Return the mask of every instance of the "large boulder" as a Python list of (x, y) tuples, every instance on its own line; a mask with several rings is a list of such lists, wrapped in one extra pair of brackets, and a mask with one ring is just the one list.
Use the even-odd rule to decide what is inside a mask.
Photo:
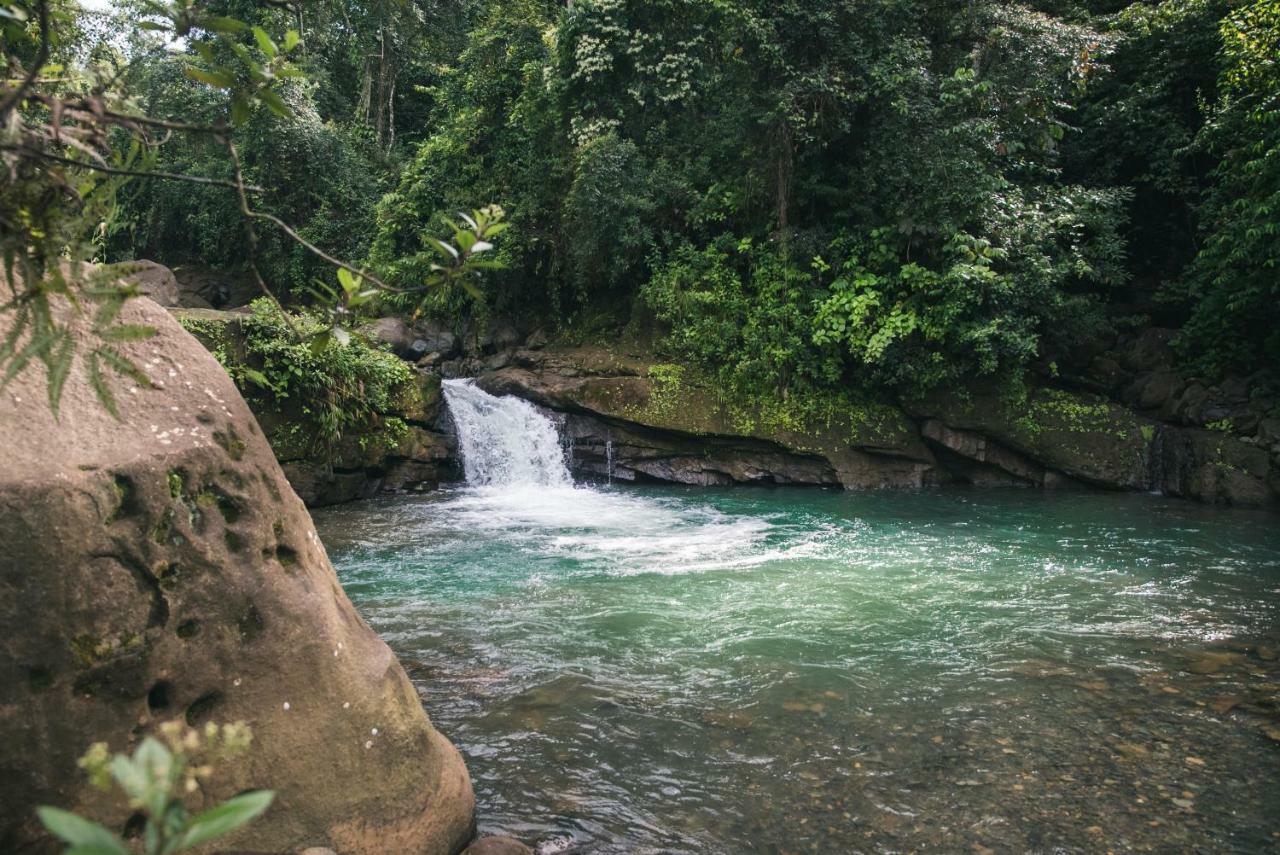
[(199, 265), (181, 265), (172, 269), (178, 286), (178, 306), (193, 308), (205, 308), (228, 309), (245, 306), (253, 300), (263, 295), (261, 289), (251, 277), (242, 274), (238, 275), (230, 271), (204, 267)]
[(134, 285), (140, 294), (151, 299), (160, 305), (170, 307), (180, 305), (180, 290), (175, 276), (169, 268), (151, 260), (135, 260), (111, 265), (104, 268), (124, 283)]
[[(158, 336), (120, 348), (153, 379), (154, 389), (111, 379), (121, 413), (118, 421), (100, 405), (79, 361), (67, 382), (58, 419), (46, 404), (44, 366), (27, 367), (0, 396), (0, 633), (0, 852), (53, 852), (57, 848), (38, 828), (33, 809), (45, 803), (77, 810), (121, 832), (132, 814), (123, 800), (90, 789), (75, 760), (94, 740), (127, 751), (166, 720), (248, 722), (256, 735), (251, 753), (224, 765), (189, 805), (196, 810), (251, 786), (276, 789), (279, 795), (267, 814), (226, 842), (229, 849), (287, 853), (318, 845), (344, 853), (453, 853), (462, 849), (472, 835), (474, 800), (467, 771), (456, 749), (432, 727), (404, 670), (345, 597), (306, 509), (287, 483), (256, 421), (226, 373), (199, 343), (153, 302), (139, 298), (125, 305), (122, 322), (155, 326)], [(94, 341), (81, 325), (74, 336), (82, 355)]]
[(1152, 459), (1153, 487), (1168, 495), (1181, 496), (1212, 503), (1238, 505), (1264, 505), (1278, 500), (1277, 481), (1267, 449), (1220, 431), (1162, 426), (1153, 443)]

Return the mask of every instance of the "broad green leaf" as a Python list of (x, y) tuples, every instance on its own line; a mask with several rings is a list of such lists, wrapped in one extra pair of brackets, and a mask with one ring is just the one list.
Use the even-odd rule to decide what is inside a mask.
[(129, 855), (129, 850), (108, 830), (104, 827), (70, 812), (58, 808), (45, 806), (37, 808), (37, 814), (44, 827), (53, 835), (74, 846), (89, 846), (98, 847), (98, 851), (115, 855)]
[(270, 58), (274, 58), (278, 53), (278, 49), (275, 43), (263, 29), (256, 26), (252, 28), (253, 35), (260, 49)]
[(215, 71), (207, 71), (188, 65), (184, 70), (185, 75), (196, 81), (222, 89), (229, 89), (235, 86), (236, 82), (234, 77), (228, 73)]
[[(148, 784), (144, 769), (128, 756), (118, 754), (112, 758), (109, 767), (112, 776), (130, 798), (141, 800), (146, 792)], [(118, 418), (118, 413), (115, 408), (114, 397), (107, 386), (101, 371), (97, 352), (89, 353), (88, 362), (91, 384), (95, 388), (107, 409)], [(106, 393), (105, 398), (99, 388), (99, 384)]]
[(230, 106), (230, 112), (232, 123), (237, 126), (243, 125), (250, 118), (251, 112), (250, 106), (242, 94), (237, 92), (232, 95)]
[(292, 51), (300, 42), (300, 37), (297, 31), (291, 29), (286, 32), (284, 39), (284, 48), (285, 52)]
[(223, 16), (207, 16), (200, 19), (200, 26), (205, 29), (224, 34), (234, 34), (244, 32), (249, 29), (249, 25), (237, 19)]
[(270, 89), (262, 89), (257, 94), (258, 99), (262, 102), (275, 113), (283, 118), (289, 118), (293, 115), (292, 111), (285, 103), (278, 93)]
[(122, 855), (123, 852), (132, 855), (130, 850), (110, 845), (89, 843), (72, 846), (65, 850), (64, 855)]
[(427, 245), (434, 249), (444, 257), (449, 260), (457, 260), (459, 256), (458, 252), (452, 245), (433, 237), (427, 237)]
[(256, 385), (265, 389), (271, 389), (272, 385), (269, 379), (261, 372), (255, 369), (249, 368), (241, 368), (240, 373), (247, 379)]
[(269, 790), (258, 790), (240, 794), (192, 819), (182, 840), (182, 848), (193, 847), (240, 828), (265, 811), (273, 801), (275, 793)]

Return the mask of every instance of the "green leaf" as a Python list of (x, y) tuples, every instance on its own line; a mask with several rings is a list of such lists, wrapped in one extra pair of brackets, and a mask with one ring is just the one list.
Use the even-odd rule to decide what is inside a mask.
[(64, 855), (121, 855), (121, 853), (129, 853), (128, 849), (122, 849), (117, 846), (89, 843), (91, 844), (80, 844), (70, 847), (65, 851)]
[(191, 66), (187, 66), (184, 70), (186, 76), (196, 81), (221, 89), (229, 89), (235, 86), (236, 82), (235, 78), (226, 72), (208, 71)]
[(118, 855), (129, 855), (129, 850), (105, 827), (67, 811), (53, 807), (45, 806), (36, 808), (37, 815), (44, 826), (51, 834), (73, 846), (96, 847), (96, 851)]
[(265, 374), (255, 369), (249, 368), (241, 368), (239, 373), (246, 379), (260, 387), (268, 390), (272, 389), (272, 384)]
[(241, 93), (233, 93), (230, 106), (230, 111), (232, 123), (237, 126), (243, 125), (250, 118), (251, 112), (250, 105)]
[[(121, 375), (134, 380), (139, 386), (150, 388), (152, 384), (151, 378), (126, 357), (109, 347), (103, 346), (96, 351), (107, 365)], [(143, 745), (147, 745), (145, 739)]]
[(245, 32), (249, 29), (249, 25), (237, 19), (223, 16), (207, 16), (200, 19), (199, 26), (210, 31), (225, 34), (233, 34)]
[(240, 794), (192, 819), (182, 840), (182, 848), (193, 847), (235, 830), (247, 824), (267, 809), (273, 801), (275, 793), (269, 790), (258, 790)]
[(318, 355), (324, 352), (328, 348), (332, 341), (332, 337), (329, 331), (325, 331), (316, 335), (311, 339), (310, 346), (310, 350), (313, 355)]
[(434, 237), (427, 237), (427, 245), (436, 251), (443, 257), (451, 261), (456, 261), (459, 256), (459, 251), (449, 244)]
[(63, 331), (60, 346), (53, 350), (47, 360), (47, 388), (50, 410), (56, 420), (59, 414), (59, 408), (62, 392), (74, 360), (74, 343), (69, 331)]
[[(140, 801), (147, 792), (147, 780), (144, 770), (131, 758), (122, 754), (116, 754), (111, 760), (109, 767), (112, 776), (129, 797)], [(118, 412), (115, 407), (114, 396), (107, 385), (101, 371), (97, 352), (92, 352), (88, 358), (88, 365), (91, 382), (107, 410), (118, 418)]]
[(52, 329), (38, 335), (34, 335), (28, 342), (12, 359), (3, 379), (0, 383), (0, 389), (5, 388), (26, 366), (32, 358), (41, 357), (52, 347), (58, 337), (58, 333)]
[(286, 32), (284, 39), (284, 52), (291, 52), (300, 42), (300, 37), (297, 31), (291, 29)]
[(136, 24), (139, 29), (151, 31), (167, 31), (170, 27), (168, 25), (157, 22), (149, 21), (141, 21)]
[(288, 107), (278, 93), (270, 89), (262, 89), (256, 94), (259, 100), (275, 113), (283, 118), (290, 118), (293, 114), (292, 110)]
[(270, 58), (274, 58), (278, 53), (278, 49), (275, 43), (263, 29), (256, 26), (252, 28), (253, 35), (261, 51)]

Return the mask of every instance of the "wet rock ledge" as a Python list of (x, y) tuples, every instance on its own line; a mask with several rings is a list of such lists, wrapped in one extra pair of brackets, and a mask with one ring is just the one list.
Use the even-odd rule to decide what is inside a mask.
[[(157, 327), (155, 339), (120, 346), (155, 381), (152, 389), (113, 379), (122, 418), (117, 422), (97, 401), (79, 362), (67, 382), (58, 420), (47, 406), (44, 369), (32, 363), (0, 397), (0, 616), (0, 852), (56, 852), (35, 821), (34, 807), (51, 803), (87, 814), (122, 832), (132, 813), (123, 801), (90, 788), (75, 760), (94, 740), (106, 740), (113, 751), (129, 750), (166, 720), (248, 722), (256, 735), (250, 754), (220, 768), (195, 810), (251, 787), (273, 787), (279, 794), (269, 813), (227, 842), (233, 851), (296, 852), (315, 845), (344, 853), (456, 853), (473, 835), (474, 798), (466, 768), (454, 747), (432, 727), (401, 665), (357, 613), (341, 588), (306, 510), (287, 482), (254, 418), (222, 366), (161, 307), (141, 298), (124, 306), (121, 321)], [(75, 333), (81, 348), (93, 342), (82, 328)]]
[(527, 348), (444, 364), (445, 373), (476, 377), (479, 385), (493, 394), (515, 394), (561, 414), (578, 472), (627, 480), (712, 485), (743, 483), (837, 485), (852, 489), (883, 487), (910, 488), (951, 483), (1055, 489), (1087, 486), (1118, 490), (1151, 491), (1208, 502), (1241, 505), (1280, 505), (1280, 425), (1272, 420), (1240, 417), (1254, 433), (1160, 416), (1164, 401), (1146, 410), (1099, 392), (1036, 385), (1017, 392), (981, 384), (913, 399), (890, 401), (843, 397), (799, 417), (758, 405), (744, 406), (726, 397), (712, 382), (683, 367), (659, 363), (642, 354), (627, 355), (598, 348)]

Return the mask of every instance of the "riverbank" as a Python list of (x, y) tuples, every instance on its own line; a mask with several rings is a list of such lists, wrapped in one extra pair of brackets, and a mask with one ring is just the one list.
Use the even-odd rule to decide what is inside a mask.
[[(543, 332), (523, 333), (510, 323), (458, 336), (436, 324), (413, 326), (389, 317), (363, 328), (369, 340), (411, 371), (413, 391), (379, 416), (409, 426), (405, 436), (391, 436), (376, 425), (352, 431), (321, 455), (297, 440), (291, 406), (242, 381), (241, 385), (297, 491), (313, 508), (390, 491), (424, 491), (462, 475), (447, 416), (440, 408), (439, 383), (442, 377), (471, 377), (488, 392), (517, 395), (556, 413), (563, 421), (571, 469), (576, 475), (642, 483), (810, 485), (850, 489), (925, 488), (951, 484), (1042, 489), (1100, 489), (1151, 492), (1222, 505), (1280, 507), (1280, 421), (1275, 400), (1240, 377), (1211, 387), (1177, 373), (1167, 331), (1152, 329), (1094, 355), (1076, 373), (1017, 386), (983, 382), (908, 399), (872, 398), (847, 394), (816, 401), (734, 399), (694, 368), (662, 361), (647, 347), (621, 342), (608, 347), (549, 344)], [(233, 368), (245, 351), (234, 344), (245, 321), (242, 313), (185, 311), (182, 321)]]

